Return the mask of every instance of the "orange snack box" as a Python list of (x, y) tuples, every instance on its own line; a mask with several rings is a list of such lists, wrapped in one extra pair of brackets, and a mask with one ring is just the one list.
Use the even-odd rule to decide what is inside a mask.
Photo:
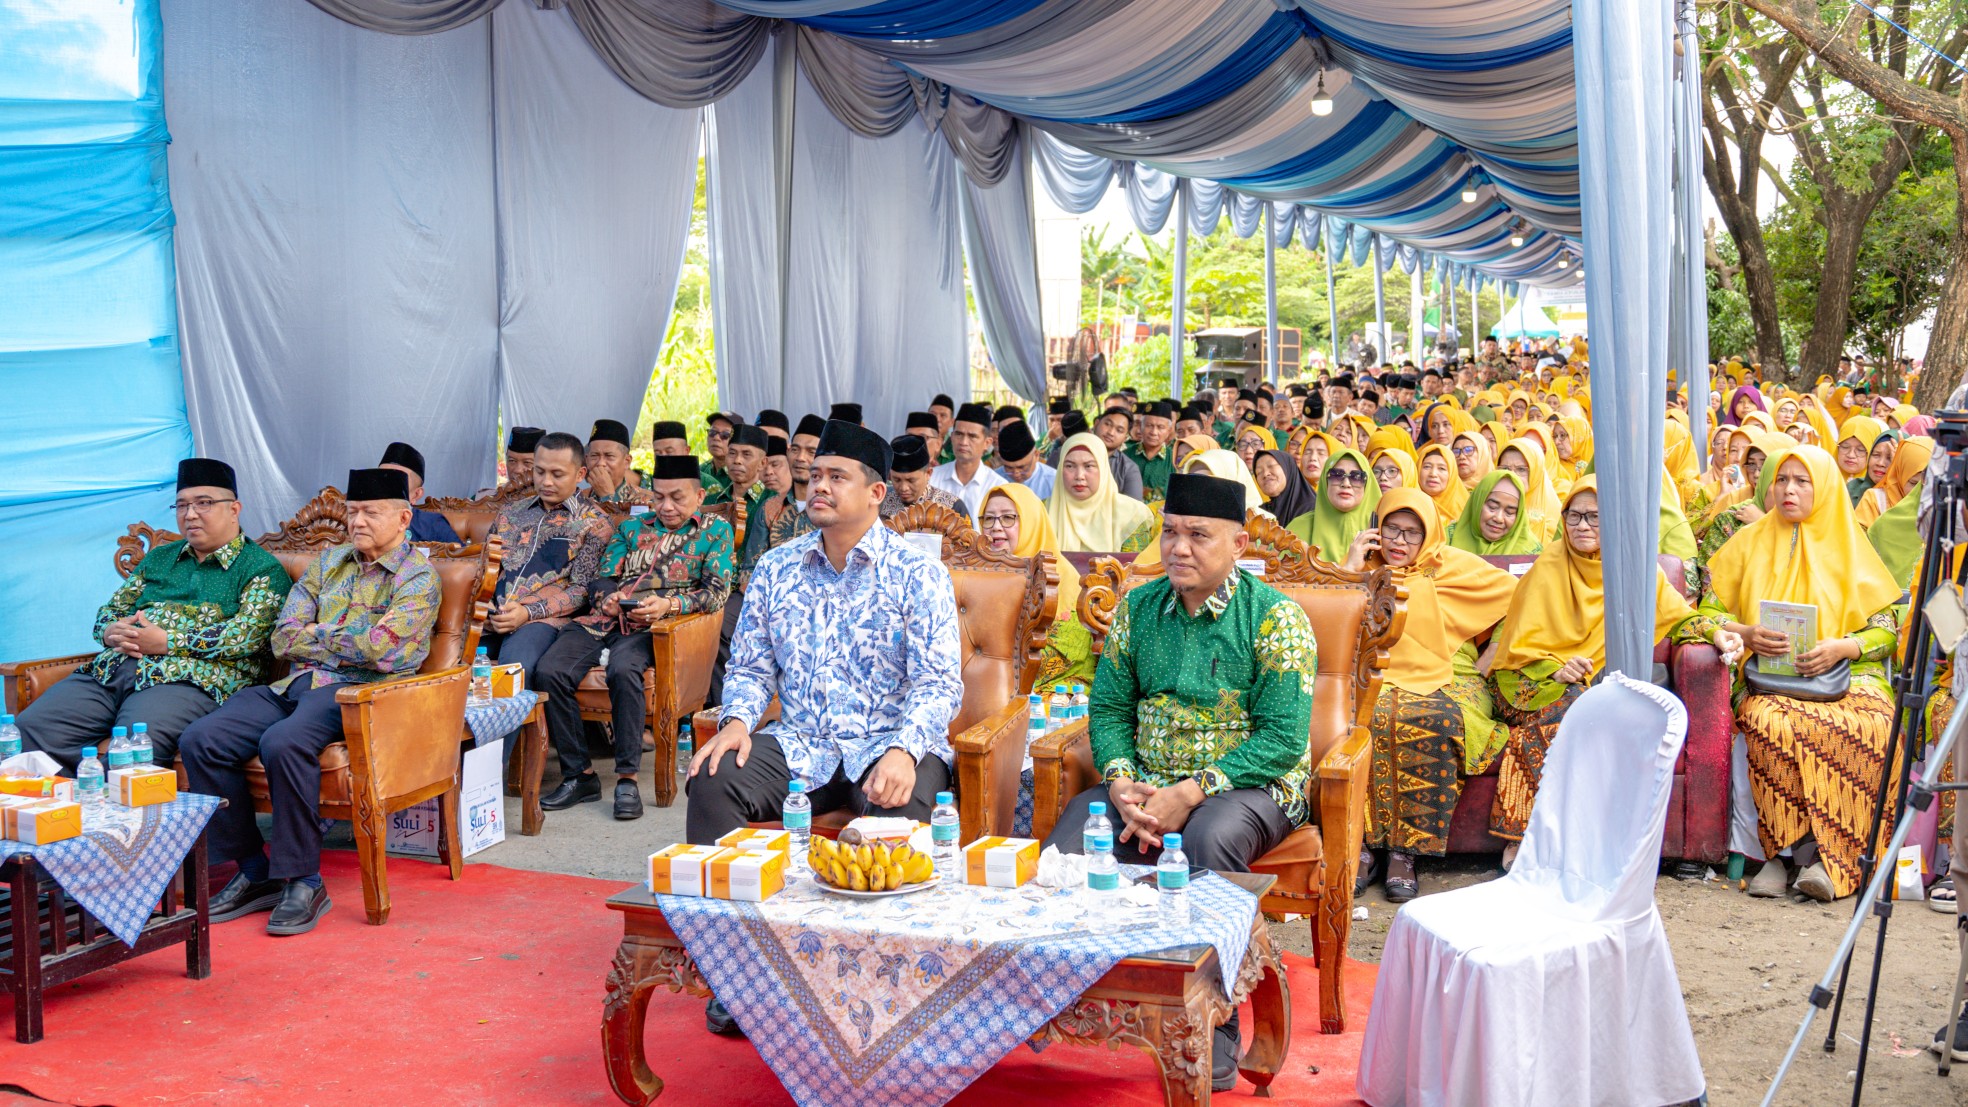
[(0, 776), (0, 794), (58, 799), (65, 801), (74, 801), (74, 780), (55, 776)]
[(678, 843), (650, 856), (648, 887), (652, 894), (706, 896), (705, 864), (723, 851), (721, 847)]
[(523, 666), (516, 664), (494, 665), (492, 673), (492, 695), (496, 698), (509, 698), (525, 689), (525, 674)]
[(152, 766), (140, 768), (120, 769), (110, 772), (108, 779), (109, 798), (116, 803), (129, 807), (146, 806), (171, 802), (177, 798), (177, 778), (174, 770)]
[(8, 805), (0, 809), (0, 836), (20, 842), (41, 845), (77, 837), (82, 833), (82, 809), (76, 802), (49, 799), (40, 802)]
[(718, 839), (717, 844), (724, 847), (737, 849), (774, 851), (789, 856), (791, 847), (791, 833), (783, 830), (741, 828), (729, 832)]
[(726, 848), (705, 864), (707, 894), (712, 898), (753, 902), (762, 902), (783, 889), (788, 855), (775, 850)]
[(1016, 888), (1035, 878), (1040, 850), (1039, 840), (991, 836), (976, 840), (964, 848), (965, 868), (965, 882), (972, 885), (1005, 888)]

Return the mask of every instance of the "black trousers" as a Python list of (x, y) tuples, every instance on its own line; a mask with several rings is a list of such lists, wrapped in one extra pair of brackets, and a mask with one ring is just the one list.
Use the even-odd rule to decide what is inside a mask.
[[(528, 688), (537, 689), (539, 662), (556, 639), (561, 628), (541, 623), (528, 622), (509, 634), (500, 634), (487, 630), (481, 636), (480, 643), (486, 647), (491, 658), (500, 663), (521, 665), (524, 669)], [(517, 758), (519, 730), (504, 735), (506, 757)]]
[[(1251, 862), (1280, 845), (1293, 829), (1283, 811), (1264, 789), (1238, 789), (1205, 799), (1182, 828), (1183, 850), (1191, 865), (1219, 871), (1248, 872)], [(1067, 853), (1083, 853), (1083, 829), (1093, 802), (1106, 802), (1109, 806), (1108, 817), (1115, 827), (1115, 857), (1124, 864), (1153, 864), (1158, 854), (1143, 853), (1136, 840), (1122, 842), (1119, 837), (1123, 824), (1114, 811), (1107, 786), (1102, 783), (1073, 797), (1045, 843)]]
[(706, 701), (707, 707), (721, 706), (724, 677), (730, 654), (730, 645), (742, 611), (743, 593), (734, 590), (727, 598), (722, 610), (722, 618), (718, 650), (715, 657)]
[(138, 660), (126, 658), (118, 662), (108, 683), (98, 682), (86, 667), (75, 671), (30, 703), (15, 719), (23, 740), (23, 750), (39, 750), (59, 761), (66, 772), (73, 774), (84, 746), (97, 745), (99, 756), (105, 759), (111, 727), (145, 723), (153, 748), (153, 763), (167, 767), (173, 764), (182, 732), (189, 724), (213, 711), (217, 705), (210, 695), (193, 684), (176, 682), (135, 690)]
[(228, 804), (213, 815), (207, 835), (212, 862), (234, 861), (259, 855), (267, 844), (258, 828), (244, 765), (257, 755), (265, 767), (272, 810), (270, 877), (285, 880), (319, 874), (322, 833), (319, 810), (320, 752), (343, 736), (341, 711), (335, 700), (336, 684), (313, 686), (314, 674), (305, 674), (278, 693), (268, 686), (252, 686), (233, 695), (217, 710), (187, 727), (180, 740), (180, 752), (191, 792), (221, 796)]
[[(714, 776), (708, 763), (687, 782), (686, 841), (695, 844), (711, 844), (728, 831), (753, 823), (779, 820), (791, 777), (783, 751), (774, 736), (755, 732), (745, 766), (738, 766), (735, 750), (718, 761)], [(810, 792), (814, 815), (848, 807), (857, 815), (908, 817), (927, 824), (933, 811), (937, 792), (951, 790), (949, 765), (933, 755), (917, 763), (915, 785), (909, 800), (902, 807), (882, 808), (871, 805), (861, 785), (873, 771), (872, 765), (859, 781), (849, 781), (842, 766), (827, 784)]]
[[(558, 754), (563, 780), (589, 773), (591, 765), (575, 691), (605, 649), (610, 653), (605, 675), (610, 697), (616, 774), (633, 778), (639, 772), (642, 755), (642, 735), (647, 725), (647, 704), (642, 675), (654, 664), (649, 632), (623, 633), (614, 629), (599, 637), (578, 625), (568, 624), (538, 661), (535, 676), (538, 688), (549, 696), (545, 710), (551, 742)], [(655, 735), (658, 742), (667, 736)]]

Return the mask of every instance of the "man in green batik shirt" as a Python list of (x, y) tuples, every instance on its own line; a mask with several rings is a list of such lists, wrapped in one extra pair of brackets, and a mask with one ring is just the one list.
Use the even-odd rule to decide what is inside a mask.
[(728, 447), (738, 426), (742, 425), (742, 418), (733, 413), (713, 412), (707, 419), (707, 450), (711, 459), (700, 463), (700, 479), (706, 493), (705, 504), (728, 502), (733, 482), (727, 471)]
[(181, 731), (245, 686), (266, 680), (271, 669), (269, 635), (293, 582), (278, 560), (240, 532), (236, 480), (232, 467), (221, 461), (193, 457), (180, 462), (174, 508), (184, 539), (155, 546), (97, 613), (93, 635), (103, 650), (18, 712), (24, 750), (44, 751), (73, 773), (84, 745), (106, 746), (111, 727), (145, 724), (156, 764), (172, 765)]
[[(1089, 705), (1092, 757), (1105, 782), (1072, 799), (1046, 843), (1065, 852), (1082, 852), (1082, 831), (1093, 802), (1106, 802), (1114, 814), (1116, 858), (1124, 863), (1153, 864), (1164, 834), (1180, 831), (1190, 864), (1221, 871), (1243, 871), (1311, 818), (1305, 789), (1314, 766), (1308, 739), (1316, 671), (1316, 642), (1308, 620), (1298, 604), (1235, 564), (1248, 545), (1243, 485), (1204, 474), (1177, 474), (1170, 479), (1160, 540), (1166, 577), (1132, 590), (1122, 599), (1097, 669)], [(1212, 1086), (1220, 1092), (1234, 1085), (1239, 1038), (1235, 1015), (1215, 1033)]]
[(1173, 474), (1172, 451), (1169, 446), (1174, 426), (1174, 406), (1170, 401), (1162, 400), (1148, 404), (1142, 410), (1141, 439), (1126, 446), (1124, 453), (1140, 470), (1145, 502), (1152, 504), (1165, 500), (1169, 477)]

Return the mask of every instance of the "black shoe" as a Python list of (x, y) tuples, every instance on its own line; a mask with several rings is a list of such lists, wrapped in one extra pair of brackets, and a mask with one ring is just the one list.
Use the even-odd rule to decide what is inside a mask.
[(1698, 861), (1684, 859), (1676, 862), (1669, 871), (1672, 878), (1681, 881), (1693, 881), (1698, 882), (1704, 880), (1707, 875), (1708, 870), (1706, 865)]
[(597, 802), (600, 797), (600, 786), (598, 777), (590, 772), (576, 777), (565, 779), (550, 793), (541, 799), (540, 806), (546, 810), (561, 810), (586, 802)]
[(1386, 866), (1384, 853), (1368, 848), (1363, 848), (1357, 867), (1354, 893), (1356, 897), (1362, 895), (1375, 884), (1381, 882), (1385, 874)]
[(637, 783), (630, 779), (618, 779), (614, 796), (614, 817), (619, 820), (633, 820), (642, 817), (644, 810)]
[[(1950, 1059), (1954, 1061), (1968, 1062), (1968, 1007), (1964, 1007), (1960, 1017), (1954, 1023)], [(1947, 1027), (1937, 1029), (1928, 1047), (1929, 1051), (1938, 1054), (1941, 1050), (1947, 1034)]]
[(706, 1014), (706, 1027), (709, 1032), (727, 1036), (745, 1037), (744, 1032), (735, 1019), (718, 999), (714, 997), (707, 1003)]
[(313, 929), (322, 916), (330, 910), (332, 903), (324, 888), (317, 888), (305, 881), (297, 879), (288, 882), (279, 903), (267, 922), (267, 934), (275, 936), (289, 936), (303, 934)]
[(1214, 1031), (1212, 1042), (1212, 1092), (1223, 1092), (1232, 1090), (1237, 1082), (1241, 1047), (1240, 1022), (1238, 1014), (1234, 1009), (1228, 1020)]
[(272, 909), (280, 902), (283, 889), (282, 882), (275, 880), (251, 881), (242, 873), (237, 873), (218, 894), (209, 900), (209, 921), (213, 923), (228, 921), (253, 913)]

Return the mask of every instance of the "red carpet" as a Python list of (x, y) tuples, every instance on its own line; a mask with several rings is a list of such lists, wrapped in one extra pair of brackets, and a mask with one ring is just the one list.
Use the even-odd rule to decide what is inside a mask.
[[(336, 907), (312, 934), (287, 940), (266, 937), (261, 915), (214, 927), (213, 976), (201, 983), (184, 978), (181, 950), (157, 952), (48, 994), (45, 1040), (30, 1047), (0, 1039), (0, 1079), (57, 1102), (124, 1107), (168, 1103), (334, 1105), (617, 1104), (601, 1067), (599, 1025), (603, 976), (620, 936), (619, 918), (601, 905), (621, 884), (474, 864), (456, 884), (436, 864), (392, 860), (393, 919), (383, 928), (364, 923), (353, 853), (330, 851), (323, 864)], [(667, 1084), (661, 1104), (780, 1105), (791, 1101), (748, 1043), (709, 1036), (702, 1030), (702, 1001), (658, 990), (649, 1007), (649, 1062)], [(1154, 1063), (1141, 1051), (1055, 1046), (1039, 1056), (1022, 1046), (954, 1102), (975, 1107), (1005, 1103), (1159, 1105)], [(1273, 1103), (1349, 1104), (1375, 967), (1349, 967), (1349, 1034), (1329, 1037), (1317, 1034), (1316, 973), (1305, 960), (1288, 958), (1294, 998), (1294, 1042)], [(1255, 1101), (1244, 1083), (1221, 1102)]]

